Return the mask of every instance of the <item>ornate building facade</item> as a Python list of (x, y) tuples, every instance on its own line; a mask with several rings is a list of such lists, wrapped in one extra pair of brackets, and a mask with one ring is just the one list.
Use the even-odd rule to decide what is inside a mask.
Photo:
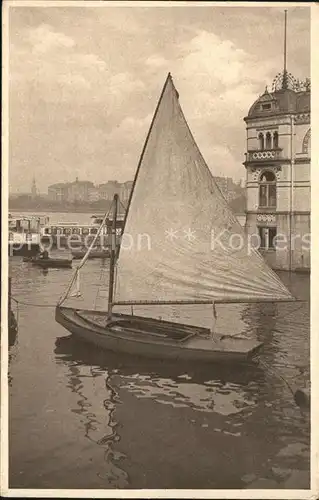
[(247, 149), (244, 165), (246, 169), (246, 231), (257, 243), (261, 252), (272, 268), (280, 270), (310, 270), (310, 184), (311, 137), (310, 118), (311, 114), (310, 103), (310, 81), (302, 82), (297, 81), (285, 71), (274, 79), (272, 93), (267, 90), (253, 104), (245, 118), (247, 133)]

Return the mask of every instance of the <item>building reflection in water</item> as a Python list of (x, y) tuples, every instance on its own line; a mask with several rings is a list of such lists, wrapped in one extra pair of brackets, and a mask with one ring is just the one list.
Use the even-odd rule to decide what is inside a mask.
[(298, 305), (294, 303), (263, 303), (247, 305), (243, 310), (242, 317), (246, 324), (246, 334), (256, 338), (265, 344), (259, 356), (261, 365), (264, 370), (265, 378), (260, 380), (259, 394), (260, 400), (260, 406), (265, 408), (264, 418), (267, 419), (268, 430), (284, 440), (288, 436), (296, 435), (297, 428), (299, 436), (307, 442), (309, 437), (309, 413), (304, 413), (303, 409), (298, 407), (294, 398), (294, 392), (298, 389), (303, 389), (309, 382), (309, 326), (308, 303), (302, 303)]

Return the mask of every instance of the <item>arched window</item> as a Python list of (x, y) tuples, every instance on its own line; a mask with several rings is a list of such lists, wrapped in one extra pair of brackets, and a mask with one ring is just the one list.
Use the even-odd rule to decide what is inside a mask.
[(302, 153), (310, 155), (311, 145), (311, 129), (309, 128), (304, 137), (302, 147)]
[(259, 183), (259, 208), (276, 208), (276, 178), (273, 172), (269, 171), (264, 171), (261, 175)]
[(262, 150), (264, 150), (264, 135), (260, 132), (258, 136), (259, 145), (259, 149)]
[(273, 147), (274, 149), (278, 148), (278, 132), (275, 131), (273, 135)]
[(271, 133), (269, 132), (267, 132), (266, 137), (266, 149), (271, 149), (272, 146), (271, 141), (272, 143), (271, 138)]

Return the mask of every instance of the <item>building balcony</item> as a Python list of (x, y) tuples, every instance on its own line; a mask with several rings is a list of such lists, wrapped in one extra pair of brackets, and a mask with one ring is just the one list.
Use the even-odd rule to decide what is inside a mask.
[(258, 163), (280, 161), (281, 161), (288, 158), (284, 158), (282, 148), (278, 148), (274, 149), (254, 150), (245, 153), (246, 159), (245, 163), (251, 162), (255, 163), (256, 162)]

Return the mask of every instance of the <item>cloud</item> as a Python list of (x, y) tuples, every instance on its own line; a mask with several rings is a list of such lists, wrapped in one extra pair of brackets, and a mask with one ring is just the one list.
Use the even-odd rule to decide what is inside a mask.
[(243, 75), (244, 64), (248, 55), (241, 49), (235, 47), (232, 41), (228, 40), (223, 40), (213, 33), (205, 31), (200, 31), (197, 35), (188, 42), (183, 44), (180, 51), (185, 54), (183, 61), (183, 67), (185, 78), (199, 76), (206, 82), (206, 86), (216, 82), (216, 81), (224, 85), (231, 85), (238, 82)]
[(120, 94), (130, 92), (140, 91), (145, 88), (145, 84), (139, 79), (134, 78), (132, 74), (128, 72), (119, 73), (111, 76), (110, 77), (107, 84), (108, 90), (112, 93), (116, 94)]
[(203, 141), (201, 151), (206, 162), (211, 171), (214, 176), (221, 176), (232, 177), (237, 180), (243, 177), (244, 171), (240, 169), (241, 165), (240, 161), (237, 160), (231, 152), (228, 146), (217, 144), (210, 144)]
[(132, 179), (135, 171), (137, 167), (139, 158), (152, 120), (153, 114), (149, 114), (140, 118), (130, 116), (126, 117), (120, 122), (118, 126), (113, 128), (111, 132), (107, 136), (107, 140), (109, 145), (108, 150), (108, 164), (110, 169), (114, 171), (118, 171), (118, 165), (121, 164), (120, 172), (117, 173), (119, 180), (124, 181), (128, 179)]
[(165, 67), (170, 63), (162, 56), (157, 54), (153, 54), (148, 58), (147, 59), (145, 63), (147, 66), (152, 67), (157, 69), (160, 68)]
[[(246, 145), (244, 117), (253, 103), (281, 68), (282, 56), (278, 46), (282, 47), (283, 16), (270, 8), (220, 8), (208, 6), (197, 8), (112, 8), (19, 8), (11, 10), (10, 33), (10, 124), (12, 132), (10, 140), (10, 174), (16, 185), (29, 184), (30, 168), (34, 169), (41, 190), (45, 191), (47, 175), (52, 183), (74, 176), (76, 171), (80, 178), (88, 176), (98, 183), (113, 178), (125, 180), (133, 177), (141, 150), (167, 73), (171, 72), (180, 96), (180, 101), (186, 118), (206, 161), (215, 175), (231, 175), (242, 177), (245, 172), (242, 162)], [(289, 32), (296, 34), (288, 37), (288, 69), (304, 79), (309, 69), (309, 41), (306, 34), (309, 16), (301, 13), (306, 9), (297, 9), (295, 13), (288, 12)]]
[(158, 52), (154, 54), (146, 60), (145, 65), (146, 70), (153, 78), (158, 80), (158, 71), (172, 70), (173, 78), (179, 90), (182, 102), (188, 117), (199, 126), (210, 125), (217, 122), (221, 126), (229, 127), (230, 120), (235, 120), (238, 124), (246, 114), (248, 110), (271, 77), (273, 69), (273, 61), (264, 60), (262, 64), (249, 53), (241, 48), (236, 46), (232, 40), (222, 38), (215, 33), (197, 29), (192, 31), (190, 38), (174, 46), (174, 50), (169, 54), (168, 51)]
[(106, 64), (94, 54), (79, 53), (76, 49), (76, 43), (72, 38), (60, 32), (56, 32), (50, 25), (42, 24), (38, 28), (23, 31), (21, 39), (17, 47), (12, 47), (10, 51), (10, 78), (13, 84), (21, 85), (22, 91), (28, 91), (28, 87), (36, 91), (38, 98), (42, 98), (47, 101), (61, 99), (66, 99), (73, 96), (76, 89), (89, 89), (93, 78), (106, 69)]
[(75, 88), (79, 88), (90, 89), (90, 85), (88, 81), (81, 75), (79, 74), (75, 74), (70, 73), (66, 74), (63, 74), (58, 76), (56, 81), (63, 85), (63, 86), (66, 85), (70, 87), (73, 92)]
[[(12, 84), (20, 85), (22, 94), (28, 93), (30, 90), (36, 93), (36, 98), (49, 102), (75, 102), (83, 104), (93, 100), (102, 102), (110, 108), (115, 105), (117, 109), (120, 102), (125, 100), (125, 96), (143, 89), (145, 84), (139, 79), (134, 77), (129, 71), (113, 72), (106, 62), (96, 54), (81, 51), (73, 39), (61, 32), (54, 31), (53, 27), (47, 24), (42, 24), (36, 28), (23, 33), (22, 43), (11, 51), (10, 64), (10, 77)], [(32, 54), (30, 58), (30, 49)]]
[(29, 29), (27, 36), (27, 40), (31, 43), (33, 52), (37, 53), (46, 53), (52, 50), (69, 48), (74, 47), (75, 41), (70, 37), (62, 33), (56, 32), (52, 29), (52, 27), (46, 24), (42, 24), (34, 29)]
[(124, 137), (128, 140), (134, 142), (137, 136), (141, 131), (146, 133), (147, 127), (150, 126), (153, 115), (149, 113), (146, 117), (138, 118), (131, 116), (125, 117), (117, 127), (113, 128), (111, 132), (108, 137), (111, 139), (116, 140)]
[(187, 43), (183, 44), (180, 49), (184, 57), (180, 58), (181, 62), (178, 72), (180, 77), (202, 90), (211, 94), (218, 94), (222, 95), (228, 93), (230, 89), (234, 89), (254, 87), (261, 85), (268, 79), (271, 66), (264, 61), (261, 65), (249, 53), (242, 49), (234, 46), (232, 40), (222, 39), (212, 32), (201, 31)]
[[(263, 61), (262, 65), (248, 52), (240, 47), (236, 47), (230, 39), (223, 39), (214, 33), (198, 29), (192, 31), (190, 38), (174, 47), (174, 52), (170, 60), (168, 52), (157, 52), (145, 62), (146, 70), (158, 80), (158, 69), (172, 69), (172, 76), (180, 95), (180, 101), (187, 120), (206, 161), (214, 175), (220, 175), (233, 176), (238, 179), (244, 175), (244, 169), (242, 165), (244, 149), (244, 126), (243, 119), (270, 77), (272, 69), (272, 61)], [(232, 148), (226, 145), (232, 143)], [(239, 130), (241, 122), (243, 127)]]

